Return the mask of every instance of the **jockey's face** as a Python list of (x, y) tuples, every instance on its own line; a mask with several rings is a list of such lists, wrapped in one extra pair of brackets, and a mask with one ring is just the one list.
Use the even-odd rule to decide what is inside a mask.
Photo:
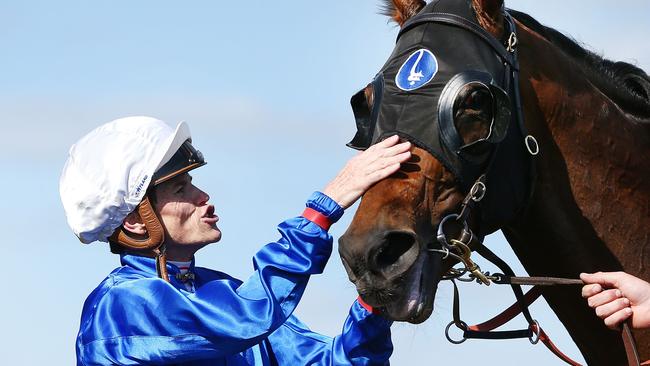
[(208, 204), (209, 195), (192, 184), (192, 178), (189, 174), (184, 173), (157, 186), (155, 193), (156, 197), (155, 208), (165, 229), (165, 241), (168, 257), (173, 260), (188, 260), (199, 249), (205, 245), (219, 241), (221, 237), (221, 232), (217, 226), (218, 217), (215, 213), (215, 209), (213, 205)]

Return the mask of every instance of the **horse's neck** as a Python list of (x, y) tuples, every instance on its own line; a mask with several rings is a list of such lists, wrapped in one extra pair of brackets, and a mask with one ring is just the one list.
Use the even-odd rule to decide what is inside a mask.
[[(593, 228), (593, 232), (582, 234), (588, 237), (597, 236), (620, 259), (627, 270), (638, 272), (645, 272), (644, 263), (650, 265), (650, 246), (650, 240), (647, 229), (650, 225), (650, 210), (648, 199), (650, 195), (650, 165), (647, 132), (623, 119), (621, 113), (612, 107), (610, 102), (589, 103), (595, 111), (579, 112), (586, 107), (568, 101), (565, 112), (558, 115), (557, 119), (548, 125), (548, 131), (552, 140), (544, 148), (549, 151), (539, 156), (537, 190), (536, 198), (545, 201), (540, 208), (547, 214), (557, 214), (558, 206), (549, 204), (549, 200), (562, 199), (566, 215), (571, 213), (576, 217), (564, 219), (576, 225)], [(561, 235), (565, 236), (576, 228), (569, 225)], [(549, 217), (551, 224), (556, 221)]]
[[(534, 193), (525, 212), (514, 222), (503, 229), (505, 236), (529, 274), (575, 278), (581, 272), (625, 270), (650, 281), (650, 203), (648, 199), (650, 195), (650, 133), (648, 125), (630, 123), (619, 108), (582, 76), (581, 70), (541, 38), (524, 28), (520, 35), (521, 90), (527, 127), (539, 142), (541, 152), (535, 159), (537, 174)], [(622, 343), (616, 334), (607, 330), (581, 297), (579, 288), (544, 288), (544, 297), (570, 333), (590, 365), (606, 365), (623, 364), (625, 358)], [(643, 358), (650, 358), (650, 332), (643, 334), (636, 334)]]
[[(542, 90), (550, 87), (542, 83), (530, 82), (528, 92), (539, 92), (535, 100), (541, 101), (537, 107), (542, 118), (526, 118), (530, 131), (539, 141), (542, 152), (536, 157), (537, 175), (534, 194), (525, 212), (518, 221), (503, 230), (510, 244), (529, 274), (536, 275), (576, 278), (579, 272), (610, 271), (623, 269), (650, 281), (650, 240), (648, 230), (650, 226), (650, 173), (650, 160), (648, 156), (647, 131), (635, 130), (630, 123), (622, 119), (622, 114), (605, 101), (579, 95), (553, 103), (544, 103), (548, 95), (560, 95), (562, 90)], [(621, 342), (615, 334), (607, 330), (580, 296), (578, 288), (544, 289), (544, 297), (573, 338), (590, 365), (611, 365), (622, 364), (624, 357)], [(637, 333), (636, 337), (644, 358), (650, 357), (650, 333)]]
[[(537, 275), (576, 278), (580, 272), (624, 270), (650, 281), (650, 221), (648, 148), (638, 151), (637, 138), (629, 136), (629, 144), (615, 136), (603, 137), (595, 119), (591, 126), (574, 121), (556, 125), (550, 124), (545, 128), (530, 128), (541, 143), (541, 151), (537, 158), (537, 177), (534, 194), (526, 211), (519, 220), (503, 230), (510, 244), (529, 274)], [(579, 288), (544, 288), (544, 297), (567, 329), (590, 365), (612, 365), (623, 364), (625, 358), (619, 337), (606, 329), (581, 297)], [(650, 359), (650, 332), (634, 332), (642, 359)], [(619, 128), (629, 127), (626, 121), (618, 120)], [(575, 108), (567, 104), (567, 109)]]
[[(624, 112), (583, 77), (577, 66), (569, 61), (562, 65), (561, 55), (551, 54), (547, 63), (540, 59), (540, 54), (549, 54), (545, 50), (532, 48), (521, 53), (522, 76), (521, 82), (528, 127), (540, 142), (541, 151), (537, 158), (537, 178), (534, 196), (527, 213), (518, 225), (517, 236), (532, 236), (545, 242), (544, 247), (566, 254), (575, 254), (567, 268), (579, 269), (576, 262), (583, 266), (582, 270), (616, 268), (619, 263), (624, 269), (650, 280), (650, 238), (647, 231), (650, 226), (650, 157), (650, 125), (629, 122)], [(526, 71), (525, 66), (541, 64), (539, 68)], [(619, 261), (615, 260), (607, 252), (611, 252)]]

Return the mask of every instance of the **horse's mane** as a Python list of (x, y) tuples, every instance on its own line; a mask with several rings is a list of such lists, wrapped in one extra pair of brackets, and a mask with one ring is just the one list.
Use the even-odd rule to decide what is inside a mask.
[(555, 45), (568, 56), (582, 66), (586, 75), (591, 82), (625, 111), (637, 117), (650, 118), (650, 77), (641, 69), (631, 64), (619, 61), (614, 62), (586, 49), (573, 39), (552, 28), (542, 25), (528, 14), (510, 9), (507, 9), (509, 13), (520, 22), (540, 35)]

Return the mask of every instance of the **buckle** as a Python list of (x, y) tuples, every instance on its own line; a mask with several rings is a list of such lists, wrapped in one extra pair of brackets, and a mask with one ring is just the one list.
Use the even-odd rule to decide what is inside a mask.
[(511, 33), (508, 38), (506, 45), (506, 49), (507, 51), (512, 53), (515, 51), (518, 41), (517, 37), (515, 33), (516, 32), (511, 32)]

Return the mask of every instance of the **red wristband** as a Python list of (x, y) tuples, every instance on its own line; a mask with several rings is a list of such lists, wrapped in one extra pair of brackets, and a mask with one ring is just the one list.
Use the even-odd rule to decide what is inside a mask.
[(362, 307), (363, 307), (369, 312), (373, 314), (380, 314), (380, 312), (379, 310), (374, 308), (365, 302), (364, 302), (360, 296), (358, 296), (357, 300)]
[(314, 209), (308, 207), (303, 211), (302, 216), (308, 220), (314, 223), (326, 231), (330, 228), (332, 224), (330, 220), (326, 216)]

